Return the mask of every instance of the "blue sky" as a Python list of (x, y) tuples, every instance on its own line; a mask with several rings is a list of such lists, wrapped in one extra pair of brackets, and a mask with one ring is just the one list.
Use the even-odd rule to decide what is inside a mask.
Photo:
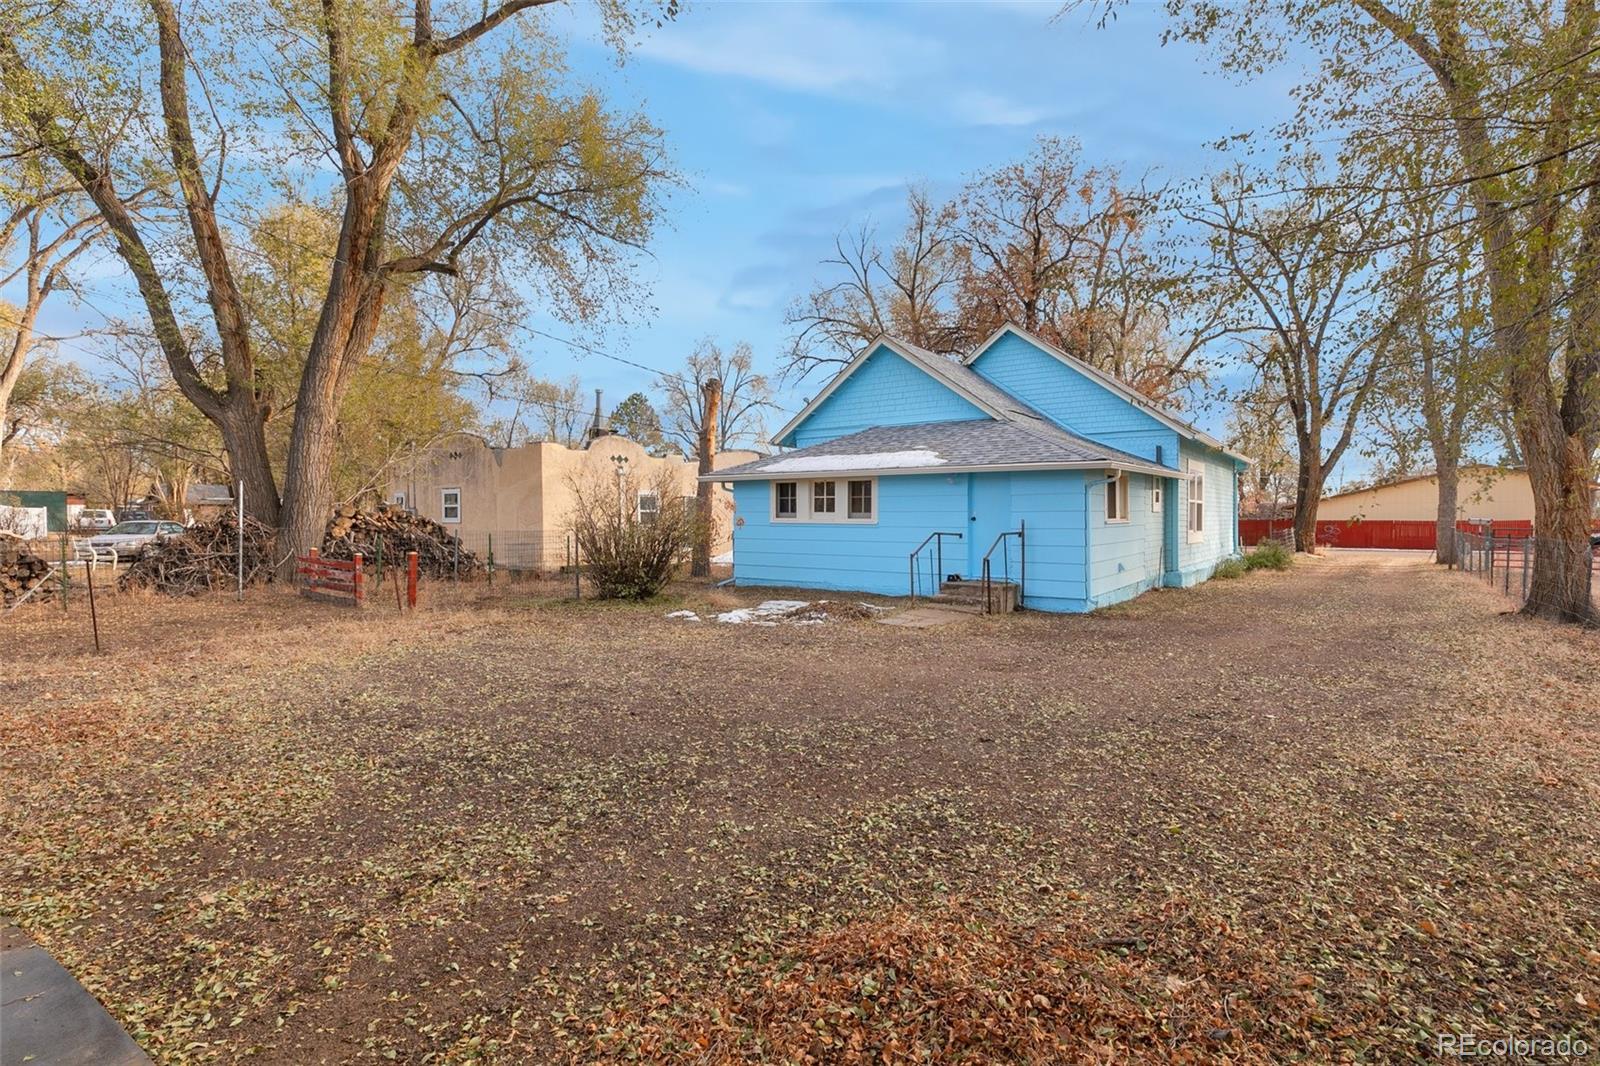
[[(1219, 162), (1208, 144), (1232, 132), (1267, 127), (1288, 112), (1287, 88), (1303, 73), (1292, 69), (1242, 87), (1223, 78), (1195, 48), (1159, 44), (1165, 19), (1158, 5), (1135, 2), (1102, 29), (1081, 14), (1055, 20), (1058, 3), (697, 3), (670, 24), (644, 33), (623, 64), (594, 31), (592, 16), (576, 12), (556, 16), (568, 29), (573, 79), (600, 86), (616, 106), (640, 106), (662, 129), (684, 184), (671, 195), (666, 219), (639, 274), (650, 292), (648, 313), (578, 331), (533, 314), (528, 324), (658, 370), (676, 370), (700, 338), (752, 343), (761, 369), (775, 373), (785, 340), (784, 309), (812, 286), (839, 230), (871, 218), (885, 235), (899, 230), (906, 183), (925, 182), (936, 196), (952, 194), (972, 172), (1023, 157), (1041, 133), (1079, 138), (1086, 160), (1174, 179), (1200, 176)], [(650, 391), (650, 372), (530, 334), (522, 354), (542, 377), (578, 375), (588, 389), (603, 388), (608, 408), (637, 388)], [(143, 317), (133, 293), (113, 277), (121, 267), (110, 257), (93, 268), (88, 306), (59, 298), (47, 305), (41, 330), (66, 336), (100, 325), (99, 311)], [(780, 386), (773, 430), (824, 383), (814, 379)], [(64, 346), (65, 356), (84, 362), (82, 341)], [(1213, 411), (1198, 418), (1215, 431), (1222, 416)]]
[[(697, 3), (673, 23), (648, 33), (619, 70), (606, 46), (578, 35), (573, 46), (574, 75), (603, 84), (615, 101), (638, 103), (662, 128), (685, 180), (643, 271), (653, 290), (653, 313), (644, 321), (603, 330), (595, 345), (648, 366), (675, 369), (700, 337), (751, 342), (764, 369), (775, 370), (787, 333), (782, 317), (787, 304), (810, 288), (838, 230), (872, 218), (886, 236), (900, 228), (906, 183), (926, 182), (936, 196), (954, 192), (972, 172), (1022, 157), (1042, 133), (1077, 137), (1087, 159), (1172, 178), (1198, 176), (1217, 163), (1207, 144), (1231, 132), (1267, 126), (1286, 115), (1292, 74), (1242, 87), (1218, 75), (1195, 49), (1160, 45), (1163, 14), (1155, 4), (1133, 4), (1101, 30), (1080, 14), (1054, 20), (1059, 4), (1019, 3)], [(552, 344), (527, 354), (552, 376), (573, 372), (607, 392), (608, 403), (647, 383), (648, 374), (620, 364)], [(780, 388), (779, 405), (792, 413), (823, 384), (815, 378)]]

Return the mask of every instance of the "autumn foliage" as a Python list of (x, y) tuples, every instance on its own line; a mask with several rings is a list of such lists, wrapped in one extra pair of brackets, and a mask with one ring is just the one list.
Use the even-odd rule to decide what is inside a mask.
[(899, 908), (802, 939), (776, 958), (732, 961), (722, 981), (702, 994), (676, 996), (658, 991), (611, 1010), (596, 1049), (600, 1057), (719, 1064), (752, 1062), (845, 1063), (1264, 1062), (1312, 1050), (1299, 1036), (1315, 1011), (1314, 980), (1297, 982), (1221, 919), (1197, 917), (1177, 900), (1132, 930), (1102, 936), (1081, 925), (1026, 926), (963, 904), (928, 912)]

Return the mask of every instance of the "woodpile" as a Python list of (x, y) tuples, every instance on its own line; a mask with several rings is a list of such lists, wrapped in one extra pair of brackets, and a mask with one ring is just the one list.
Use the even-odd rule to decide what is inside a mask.
[(442, 525), (428, 518), (380, 503), (375, 509), (360, 509), (349, 506), (340, 507), (328, 524), (321, 553), (325, 559), (348, 560), (358, 553), (362, 554), (365, 568), (374, 568), (381, 553), (384, 568), (404, 566), (406, 552), (417, 551), (421, 576), (439, 579), (455, 576), (465, 579), (481, 573), (483, 566), (477, 555), (461, 545), (460, 541)]
[[(32, 552), (24, 540), (10, 535), (0, 535), (0, 602), (8, 608), (43, 580), (51, 568), (48, 560)], [(46, 601), (56, 594), (54, 584), (38, 589), (29, 599), (30, 603)]]
[[(229, 512), (210, 522), (190, 527), (183, 534), (155, 542), (119, 577), (119, 589), (150, 588), (168, 595), (191, 595), (213, 590), (228, 590), (236, 587), (238, 570), (238, 519)], [(272, 529), (246, 516), (244, 531), (244, 565), (246, 586), (273, 581), (277, 558), (274, 553), (275, 538)]]

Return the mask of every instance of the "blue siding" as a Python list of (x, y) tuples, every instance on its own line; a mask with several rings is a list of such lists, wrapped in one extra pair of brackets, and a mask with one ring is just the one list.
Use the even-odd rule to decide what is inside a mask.
[(973, 370), (1071, 431), (1153, 461), (1160, 445), (1164, 464), (1173, 466), (1178, 450), (1178, 434), (1122, 396), (1068, 365), (1019, 335), (1007, 331), (970, 365)]
[(1236, 467), (1233, 458), (1199, 444), (1184, 440), (1181, 450), (1181, 460), (1192, 459), (1206, 467), (1204, 529), (1198, 541), (1190, 542), (1187, 532), (1187, 480), (1177, 481), (1176, 501), (1182, 509), (1178, 525), (1179, 571), (1175, 580), (1169, 578), (1168, 583), (1187, 587), (1209, 578), (1218, 563), (1238, 552), (1237, 534), (1238, 524)]
[[(964, 546), (947, 545), (944, 570), (978, 577), (981, 557), (999, 531), (1026, 525), (1026, 607), (1038, 610), (1077, 613), (1119, 602), (1161, 585), (1192, 585), (1210, 576), (1218, 562), (1238, 552), (1235, 462), (1230, 456), (1188, 440), (1095, 379), (1065, 364), (1025, 338), (1007, 332), (972, 364), (974, 370), (1070, 430), (1129, 452), (1174, 467), (1174, 477), (1159, 480), (1166, 492), (1162, 512), (1151, 509), (1157, 478), (1130, 474), (1128, 522), (1107, 523), (1102, 471), (1017, 471), (986, 474), (913, 474), (877, 478), (877, 523), (772, 522), (770, 481), (736, 483), (735, 578), (740, 585), (823, 589), (900, 596), (908, 592), (908, 553), (936, 530), (964, 532)], [(870, 427), (985, 418), (983, 411), (886, 347), (879, 346), (783, 444), (805, 447)], [(1191, 543), (1187, 534), (1187, 484), (1181, 466), (1190, 458), (1206, 467), (1206, 509), (1204, 534)]]
[(1090, 590), (1092, 607), (1101, 607), (1132, 598), (1162, 584), (1164, 570), (1163, 553), (1166, 500), (1160, 513), (1152, 509), (1156, 479), (1145, 475), (1129, 474), (1129, 518), (1127, 522), (1111, 523), (1106, 520), (1106, 492), (1102, 483), (1090, 495)]
[[(1011, 480), (1012, 515), (1026, 522), (1027, 571), (1025, 604), (1029, 609), (1058, 612), (1073, 612), (1086, 610), (1084, 575), (1084, 520), (1087, 477), (1082, 471), (1015, 473)], [(1089, 480), (1099, 479), (1091, 473)]]
[(908, 594), (908, 555), (931, 531), (963, 531), (967, 524), (967, 486), (965, 476), (915, 475), (879, 478), (877, 524), (782, 522), (771, 521), (771, 482), (735, 482), (734, 576), (737, 584), (845, 590), (900, 596)]
[(889, 349), (880, 345), (787, 439), (775, 442), (786, 446), (807, 447), (875, 426), (901, 425), (989, 418), (982, 410)]

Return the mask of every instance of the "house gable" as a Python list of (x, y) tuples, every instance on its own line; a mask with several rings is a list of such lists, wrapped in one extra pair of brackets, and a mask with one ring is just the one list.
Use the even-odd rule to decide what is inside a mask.
[(1002, 389), (1018, 397), (1066, 429), (1149, 460), (1156, 460), (1159, 447), (1162, 465), (1173, 466), (1177, 461), (1180, 434), (1169, 421), (1136, 404), (1125, 394), (1061, 358), (1013, 327), (1004, 327), (968, 360), (969, 367)]
[(894, 350), (887, 342), (877, 342), (845, 368), (773, 442), (781, 446), (806, 447), (876, 426), (891, 426), (990, 418), (994, 416)]

